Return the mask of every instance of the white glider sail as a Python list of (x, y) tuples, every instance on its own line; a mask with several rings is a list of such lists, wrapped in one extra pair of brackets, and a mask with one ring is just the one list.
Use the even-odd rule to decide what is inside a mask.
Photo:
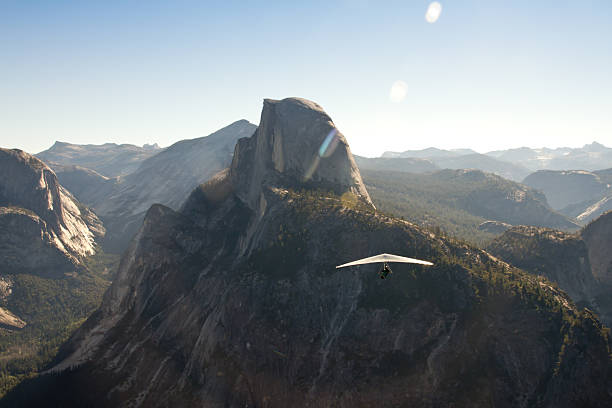
[(379, 255), (361, 259), (341, 265), (335, 267), (340, 268), (357, 265), (367, 264), (371, 263), (390, 262), (411, 263), (416, 264), (429, 265), (433, 265), (433, 263), (426, 261), (405, 257), (389, 254), (384, 253)]

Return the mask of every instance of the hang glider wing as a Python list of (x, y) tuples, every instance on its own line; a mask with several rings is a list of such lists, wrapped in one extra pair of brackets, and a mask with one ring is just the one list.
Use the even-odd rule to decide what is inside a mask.
[(433, 263), (426, 261), (410, 258), (389, 254), (382, 254), (358, 260), (341, 265), (335, 267), (338, 268), (372, 263), (389, 262), (393, 262), (410, 263), (426, 265), (433, 265)]

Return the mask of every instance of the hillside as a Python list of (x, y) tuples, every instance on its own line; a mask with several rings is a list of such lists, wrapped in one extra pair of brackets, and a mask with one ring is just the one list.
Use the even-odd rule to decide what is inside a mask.
[(547, 204), (542, 194), (520, 184), (507, 180), (495, 175), (473, 170), (445, 170), (430, 174), (413, 174), (394, 172), (380, 172), (364, 170), (362, 174), (367, 187), (378, 209), (404, 218), (419, 225), (433, 229), (440, 227), (445, 233), (479, 244), (484, 243), (495, 235), (478, 227), (486, 221), (496, 221), (516, 225), (535, 225), (568, 229), (578, 229), (577, 225), (565, 217), (553, 211)]
[[(443, 239), (409, 223), (376, 213), (345, 139), (321, 107), (301, 98), (265, 100), (260, 125), (253, 137), (239, 140), (230, 169), (195, 190), (179, 212), (157, 204), (148, 211), (143, 226), (122, 260), (121, 266), (99, 309), (63, 347), (51, 372), (25, 382), (0, 402), (4, 406), (44, 404), (62, 406), (265, 406), (269, 407), (318, 406), (358, 407), (363, 406), (510, 406), (573, 407), (580, 403), (595, 406), (610, 404), (610, 361), (607, 332), (591, 314), (577, 310), (568, 297), (545, 281), (497, 261), (484, 252), (457, 241)], [(376, 265), (337, 271), (334, 266), (367, 254), (389, 251), (432, 260), (435, 267), (398, 266), (389, 282), (375, 278)]]

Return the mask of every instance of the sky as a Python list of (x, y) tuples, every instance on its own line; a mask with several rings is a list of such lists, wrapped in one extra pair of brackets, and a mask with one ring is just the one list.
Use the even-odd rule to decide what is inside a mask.
[(50, 147), (56, 141), (84, 144), (118, 143), (170, 145), (176, 141), (204, 136), (242, 118), (258, 124), (264, 98), (303, 97), (320, 103), (349, 142), (353, 153), (374, 158), (384, 152), (426, 148), (471, 148), (479, 152), (516, 147), (577, 147), (596, 141), (612, 147), (612, 2), (607, 0), (503, 1), (458, 0), (433, 2), (417, 0), (237, 1), (160, 1), (72, 1), (0, 0), (0, 146), (36, 153)]

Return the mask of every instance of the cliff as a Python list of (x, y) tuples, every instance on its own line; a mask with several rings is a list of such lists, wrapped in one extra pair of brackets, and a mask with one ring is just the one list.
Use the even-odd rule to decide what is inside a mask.
[(76, 201), (70, 193), (60, 185), (54, 172), (37, 158), (19, 150), (0, 149), (0, 221), (0, 257), (3, 261), (4, 272), (14, 271), (51, 270), (56, 272), (69, 270), (83, 258), (95, 253), (96, 240), (101, 238), (105, 231), (99, 219), (89, 210)]

